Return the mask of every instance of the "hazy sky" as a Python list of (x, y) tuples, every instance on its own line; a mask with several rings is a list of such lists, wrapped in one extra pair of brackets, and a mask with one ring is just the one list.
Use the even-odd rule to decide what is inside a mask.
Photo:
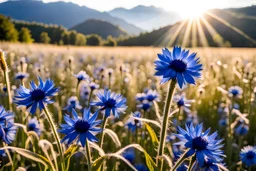
[[(201, 9), (218, 8), (239, 7), (245, 6), (249, 6), (255, 4), (256, 6), (256, 0), (64, 0), (67, 1), (77, 3), (77, 4), (82, 5), (102, 11), (107, 11), (117, 7), (131, 8), (138, 5), (148, 5), (146, 6), (153, 5), (159, 7), (161, 7), (167, 10), (177, 11), (181, 14), (183, 9), (185, 10), (189, 8)], [(44, 0), (42, 1), (47, 2), (57, 1), (59, 0)]]
[[(175, 11), (181, 13), (185, 10), (193, 11), (193, 9), (203, 9), (218, 8), (239, 7), (254, 5), (256, 5), (256, 0), (63, 0), (63, 1), (76, 3), (80, 5), (84, 5), (91, 8), (101, 11), (107, 11), (117, 7), (131, 8), (138, 5), (146, 5), (148, 6), (153, 5), (157, 7), (161, 7), (167, 10), (171, 11)], [(42, 0), (45, 2), (51, 2), (58, 1), (60, 0)], [(7, 0), (0, 0), (0, 2), (5, 1)]]

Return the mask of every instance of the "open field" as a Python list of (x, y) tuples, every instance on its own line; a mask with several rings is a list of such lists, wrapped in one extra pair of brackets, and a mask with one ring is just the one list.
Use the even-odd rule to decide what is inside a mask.
[[(21, 148), (8, 151), (2, 154), (3, 165), (7, 164), (4, 169), (28, 168), (26, 170), (43, 170), (48, 167), (52, 170), (61, 170), (65, 167), (70, 166), (68, 170), (86, 170), (89, 163), (86, 148), (91, 148), (92, 168), (97, 170), (97, 166), (104, 165), (105, 170), (135, 170), (141, 164), (150, 170), (157, 170), (157, 153), (161, 139), (160, 130), (161, 130), (168, 83), (160, 84), (160, 78), (155, 76), (154, 62), (157, 58), (157, 53), (162, 53), (160, 47), (77, 47), (31, 44), (18, 44), (0, 43), (0, 47), (6, 54), (6, 61), (9, 67), (10, 92), (6, 91), (5, 74), (0, 76), (0, 102), (7, 110), (12, 109), (14, 113), (14, 122), (19, 124), (11, 143), (5, 142), (3, 145)], [(223, 139), (224, 146), (222, 149), (227, 157), (223, 157), (225, 165), (229, 170), (256, 170), (254, 166), (248, 168), (245, 164), (240, 162), (239, 154), (241, 149), (247, 145), (256, 146), (256, 101), (255, 97), (256, 89), (256, 49), (248, 48), (192, 48), (189, 53), (196, 52), (203, 66), (202, 77), (196, 80), (196, 85), (187, 85), (182, 89), (176, 88), (175, 95), (183, 95), (189, 100), (185, 106), (179, 104), (175, 97), (171, 105), (171, 111), (176, 111), (169, 119), (164, 154), (165, 161), (163, 165), (164, 170), (169, 170), (176, 162), (185, 149), (173, 143), (180, 141), (172, 134), (177, 132), (177, 126), (184, 128), (186, 124), (194, 124), (203, 123), (204, 130), (211, 128), (211, 133), (218, 131), (217, 139)], [(64, 117), (72, 116), (72, 107), (76, 110), (79, 116), (83, 116), (81, 110), (89, 107), (90, 102), (97, 100), (97, 93), (104, 90), (109, 90), (120, 94), (127, 99), (125, 113), (116, 118), (111, 114), (106, 123), (105, 135), (102, 142), (102, 148), (99, 147), (101, 143), (85, 143), (90, 145), (83, 148), (80, 143), (63, 141), (61, 147), (65, 153), (61, 156), (53, 133), (46, 110), (36, 110), (34, 115), (24, 107), (17, 107), (17, 99), (9, 104), (8, 99), (12, 101), (13, 97), (19, 93), (18, 88), (23, 84), (28, 90), (32, 79), (38, 85), (37, 77), (41, 77), (44, 82), (49, 77), (59, 89), (58, 94), (54, 94), (53, 103), (46, 106), (52, 116), (58, 131), (67, 122), (73, 122)], [(80, 83), (74, 75), (83, 70), (90, 76)], [(240, 86), (237, 97), (229, 91), (231, 86)], [(21, 72), (30, 74), (27, 78), (19, 79), (16, 74)], [(133, 118), (131, 113), (140, 112), (142, 120)], [(100, 110), (97, 118), (104, 120), (105, 110)], [(36, 156), (37, 162), (30, 152), (34, 152), (43, 157)], [(154, 100), (147, 98), (150, 93), (156, 96)], [(92, 113), (98, 110), (97, 106), (91, 106)], [(57, 133), (62, 139), (65, 135), (64, 131)], [(31, 121), (34, 117), (36, 124), (31, 128)], [(65, 166), (61, 166), (62, 156), (65, 160)], [(92, 82), (98, 84), (92, 91)], [(190, 162), (186, 161), (181, 166), (188, 166)], [(102, 134), (100, 133), (95, 136), (100, 140)], [(132, 148), (124, 149), (128, 145)], [(24, 153), (21, 149), (28, 149)], [(129, 125), (130, 121), (133, 126)]]

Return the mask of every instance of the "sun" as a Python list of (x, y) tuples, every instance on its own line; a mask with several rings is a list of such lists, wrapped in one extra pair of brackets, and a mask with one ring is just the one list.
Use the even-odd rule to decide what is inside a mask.
[(175, 11), (184, 19), (196, 19), (202, 16), (204, 13), (205, 12), (211, 8), (210, 4), (205, 0), (190, 0), (183, 3), (187, 3), (186, 4), (180, 5), (178, 5)]
[(186, 18), (192, 19), (196, 19), (202, 16), (206, 10), (200, 9), (196, 10), (198, 11), (194, 11), (186, 15), (188, 16)]
[(195, 9), (195, 8), (192, 10), (186, 10), (181, 13), (180, 14), (182, 18), (187, 19), (196, 19), (202, 16), (207, 10), (206, 8), (199, 8)]

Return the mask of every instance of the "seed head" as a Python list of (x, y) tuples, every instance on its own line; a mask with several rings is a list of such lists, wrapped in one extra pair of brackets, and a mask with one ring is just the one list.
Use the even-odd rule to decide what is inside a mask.
[(0, 49), (0, 65), (1, 69), (5, 72), (9, 69), (8, 68), (5, 58), (5, 55), (3, 51)]

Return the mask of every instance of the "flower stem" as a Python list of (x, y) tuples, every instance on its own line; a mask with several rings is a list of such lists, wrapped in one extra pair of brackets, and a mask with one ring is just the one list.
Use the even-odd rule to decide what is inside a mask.
[(196, 159), (196, 157), (197, 156), (193, 155), (190, 160), (189, 164), (188, 171), (191, 171), (193, 167), (194, 163)]
[[(5, 153), (7, 154), (9, 161), (11, 164), (12, 166), (14, 164), (11, 156), (8, 150), (9, 149), (5, 149)], [(7, 147), (8, 145), (7, 144), (3, 142), (3, 147)]]
[(232, 114), (232, 110), (234, 106), (234, 98), (232, 98), (231, 101), (231, 106), (229, 107), (229, 111), (228, 120), (229, 118), (228, 126), (227, 139), (228, 137), (227, 150), (227, 163), (230, 167), (232, 161), (231, 160), (232, 152), (231, 148), (232, 150), (231, 145), (232, 147), (232, 141), (233, 131), (231, 127), (233, 121)]
[[(103, 146), (104, 134), (104, 129), (105, 129), (108, 117), (107, 118), (104, 114), (103, 117), (103, 121), (102, 128), (102, 132), (100, 138), (100, 143), (99, 141), (100, 145), (101, 150)], [(100, 169), (102, 171), (103, 171), (105, 163), (104, 162)]]
[(109, 80), (108, 89), (111, 89), (111, 76), (109, 74), (109, 78), (108, 82)]
[(104, 117), (103, 120), (102, 129), (102, 133), (100, 137), (100, 140), (99, 145), (100, 143), (100, 148), (102, 148), (103, 144), (104, 134), (104, 130), (106, 126), (107, 120), (108, 118), (104, 115), (102, 116)]
[(10, 108), (8, 108), (11, 112), (12, 110), (12, 98), (10, 84), (9, 78), (8, 71), (4, 71), (4, 77), (7, 90), (8, 100), (8, 107)]
[(76, 95), (79, 100), (79, 89), (80, 81), (77, 82), (76, 91)]
[(88, 139), (86, 139), (86, 148), (87, 160), (88, 164), (87, 162), (88, 167), (88, 171), (92, 170), (91, 169), (92, 162), (90, 148)]
[[(168, 93), (167, 94), (164, 109), (163, 119), (161, 131), (160, 136), (160, 141), (158, 151), (158, 157), (161, 157), (163, 155), (164, 151), (164, 147), (166, 136), (166, 132), (168, 124), (168, 116), (170, 112), (171, 106), (173, 95), (175, 91), (176, 83), (177, 82), (176, 80), (172, 80), (169, 85)], [(161, 159), (161, 168), (163, 168), (162, 165), (163, 165), (163, 161)]]
[(180, 157), (175, 164), (171, 170), (172, 171), (176, 171), (176, 169), (187, 159), (187, 155), (186, 157), (188, 150), (186, 150)]
[(61, 161), (61, 165), (62, 169), (60, 170), (65, 170), (65, 164), (63, 151), (61, 146), (60, 139), (58, 134), (53, 120), (51, 115), (46, 107), (44, 107), (44, 111), (48, 121), (50, 125), (53, 132), (54, 137), (57, 144), (57, 147), (60, 154)]
[(91, 97), (92, 99), (93, 90), (91, 90), (89, 95), (88, 104), (87, 102), (88, 109), (90, 107)]

